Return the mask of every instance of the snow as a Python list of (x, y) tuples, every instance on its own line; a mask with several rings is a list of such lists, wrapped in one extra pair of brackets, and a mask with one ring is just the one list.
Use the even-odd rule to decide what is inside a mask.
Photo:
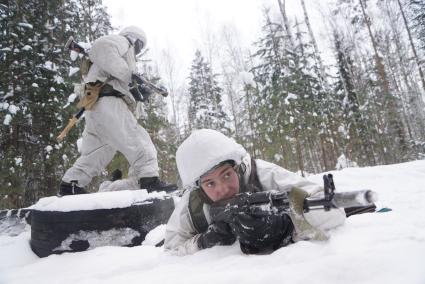
[(46, 152), (49, 153), (53, 150), (53, 147), (50, 145), (49, 145), (45, 147)]
[(63, 107), (63, 108), (67, 108), (70, 104), (74, 102), (77, 96), (75, 93), (73, 93), (69, 95), (67, 101), (67, 102)]
[(1, 109), (5, 110), (9, 108), (9, 104), (6, 102), (1, 102), (0, 105), (0, 109)]
[(58, 75), (55, 75), (54, 77), (54, 81), (58, 84), (63, 84), (65, 82), (64, 78)]
[(81, 137), (77, 139), (76, 143), (78, 152), (81, 153), (82, 151), (82, 137)]
[(18, 106), (12, 105), (11, 104), (8, 108), (8, 110), (11, 114), (15, 114), (20, 110)]
[(12, 121), (12, 116), (10, 114), (6, 114), (3, 122), (4, 125), (10, 125), (11, 119)]
[(80, 240), (88, 241), (89, 245), (89, 249), (94, 249), (94, 248), (108, 245), (115, 246), (123, 246), (131, 244), (132, 239), (141, 235), (137, 230), (129, 228), (114, 229), (109, 230), (105, 231), (80, 231), (76, 234), (71, 234), (66, 239), (62, 241), (61, 245), (54, 249), (54, 251), (58, 251), (71, 250), (71, 246), (72, 242)]
[(30, 29), (33, 29), (33, 25), (32, 25), (28, 23), (18, 23), (18, 26), (23, 27)]
[(286, 105), (290, 104), (289, 100), (292, 99), (292, 100), (296, 100), (298, 97), (297, 95), (292, 93), (288, 93), (287, 97), (285, 99), (285, 103)]
[(16, 157), (15, 159), (14, 157), (15, 163), (15, 165), (18, 166), (22, 166), (22, 158), (20, 157)]
[[(120, 247), (106, 246), (83, 252), (54, 255), (41, 259), (34, 255), (29, 247), (30, 231), (29, 225), (21, 234), (16, 236), (0, 235), (0, 283), (174, 283), (184, 283), (188, 284), (209, 283), (353, 283), (369, 284), (383, 283), (390, 284), (395, 283), (425, 284), (425, 271), (423, 263), (425, 252), (425, 187), (425, 160), (393, 165), (361, 168), (348, 168), (332, 172), (338, 192), (369, 188), (379, 193), (380, 200), (377, 207), (388, 206), (394, 210), (386, 213), (371, 213), (349, 217), (345, 225), (332, 231), (330, 240), (323, 242), (302, 241), (280, 249), (269, 255), (243, 255), (237, 243), (229, 247), (216, 247), (204, 250), (192, 255), (181, 257), (171, 255), (160, 247), (153, 246), (164, 232), (164, 226), (155, 229), (148, 236), (142, 246), (134, 247)], [(322, 175), (311, 175), (308, 179), (318, 183), (322, 183)]]
[(278, 162), (283, 159), (283, 155), (281, 154), (277, 154), (277, 152), (274, 156), (274, 160), (277, 162)]
[(56, 71), (57, 69), (55, 65), (52, 61), (46, 60), (48, 61), (45, 61), (43, 66), (48, 70), (52, 71)]
[(88, 195), (73, 195), (60, 197), (54, 196), (42, 198), (35, 204), (29, 207), (29, 208), (41, 211), (60, 211), (65, 212), (81, 210), (108, 209), (111, 208), (123, 208), (128, 207), (135, 203), (139, 203), (152, 198), (163, 198), (167, 195), (164, 191), (160, 192), (155, 192), (149, 193), (145, 190), (125, 190), (121, 191), (92, 193)]
[(352, 167), (358, 167), (357, 163), (348, 159), (343, 153), (340, 157), (338, 157), (336, 166), (334, 167), (338, 170), (345, 168)]
[(251, 73), (244, 71), (242, 72), (240, 72), (239, 76), (244, 85), (251, 86), (255, 86), (254, 75)]
[(70, 50), (70, 57), (72, 61), (74, 61), (79, 57), (79, 53), (72, 50)]
[(70, 67), (68, 75), (70, 77), (76, 73), (81, 69), (77, 67)]

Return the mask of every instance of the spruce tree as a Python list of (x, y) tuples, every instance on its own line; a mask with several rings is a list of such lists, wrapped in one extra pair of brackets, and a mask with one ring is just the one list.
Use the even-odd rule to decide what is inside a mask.
[[(177, 144), (178, 140), (176, 136), (175, 127), (168, 119), (168, 107), (165, 98), (158, 94), (154, 93), (149, 97), (149, 101), (144, 102), (143, 105), (145, 112), (145, 116), (139, 119), (139, 123), (144, 127), (149, 134), (157, 151), (158, 161), (161, 178), (169, 182), (177, 183), (177, 176), (175, 160), (175, 153), (177, 149)], [(145, 59), (139, 64), (139, 71), (142, 71), (144, 77), (154, 84), (161, 85), (161, 79), (158, 73), (157, 68), (153, 68), (151, 60)]]
[(368, 129), (368, 122), (365, 118), (366, 112), (360, 108), (362, 107), (359, 97), (358, 91), (355, 87), (352, 71), (355, 67), (351, 55), (350, 48), (345, 45), (342, 36), (334, 29), (333, 35), (335, 54), (337, 60), (338, 78), (334, 85), (334, 90), (339, 100), (339, 109), (343, 110), (343, 115), (339, 130), (343, 140), (344, 147), (343, 154), (351, 160), (356, 160), (361, 165), (375, 165), (376, 163), (373, 148), (376, 147), (373, 139), (370, 139), (370, 129)]
[(270, 17), (269, 11), (264, 11), (265, 23), (262, 28), (263, 34), (261, 38), (255, 43), (257, 49), (253, 55), (253, 67), (251, 71), (254, 75), (254, 79), (258, 85), (258, 91), (253, 93), (254, 97), (253, 102), (257, 110), (257, 119), (255, 123), (255, 130), (258, 134), (259, 143), (258, 148), (259, 156), (265, 159), (271, 160), (288, 168), (292, 169), (296, 167), (296, 160), (293, 154), (294, 152), (289, 140), (290, 135), (291, 111), (285, 104), (285, 101), (288, 97), (288, 83), (290, 74), (288, 68), (290, 64), (295, 64), (290, 53), (285, 51), (294, 48), (292, 47), (285, 48), (288, 38), (282, 25), (273, 21)]
[(72, 82), (68, 77), (70, 64), (68, 52), (64, 53), (63, 46), (69, 34), (78, 33), (79, 25), (76, 20), (75, 10), (70, 10), (70, 2), (58, 1), (9, 1), (1, 6), (0, 33), (2, 37), (0, 49), (2, 50), (0, 68), (2, 72), (0, 91), (0, 109), (1, 165), (2, 171), (0, 175), (0, 193), (18, 196), (17, 201), (4, 206), (20, 207), (31, 204), (40, 197), (56, 193), (59, 180), (72, 161), (72, 157), (77, 157), (75, 143), (68, 143), (76, 140), (79, 131), (71, 132), (65, 143), (57, 143), (56, 137), (76, 109), (71, 107), (63, 108), (73, 90)]
[(425, 48), (425, 2), (422, 0), (408, 0), (408, 5), (411, 10), (411, 15), (410, 17), (412, 21), (412, 26), (416, 32), (417, 36), (417, 38), (420, 42), (420, 46), (423, 51)]
[(199, 50), (195, 52), (195, 57), (192, 63), (189, 79), (189, 91), (190, 99), (188, 112), (188, 116), (191, 129), (196, 129), (207, 128), (214, 129), (227, 134), (229, 130), (227, 125), (229, 121), (228, 117), (224, 110), (222, 102), (222, 90), (219, 86), (217, 80), (217, 76), (211, 69), (210, 64), (206, 62), (200, 51)]

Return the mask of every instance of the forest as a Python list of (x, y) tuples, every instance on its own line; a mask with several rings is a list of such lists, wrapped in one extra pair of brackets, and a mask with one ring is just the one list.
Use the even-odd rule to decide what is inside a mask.
[[(225, 29), (216, 36), (220, 42), (220, 50), (200, 48), (194, 52), (184, 83), (175, 81), (177, 69), (171, 55), (165, 52), (160, 62), (154, 61), (147, 50), (141, 57), (138, 68), (150, 82), (163, 84), (169, 91), (170, 97), (153, 96), (145, 106), (146, 117), (139, 122), (149, 133), (157, 149), (162, 178), (170, 182), (179, 182), (175, 162), (175, 153), (178, 146), (194, 129), (209, 128), (218, 130), (232, 137), (249, 151), (253, 157), (267, 160), (304, 176), (350, 165), (360, 167), (391, 164), (425, 158), (425, 0), (338, 0), (330, 6), (330, 13), (324, 19), (328, 28), (327, 40), (333, 60), (325, 60), (318, 44), (318, 35), (314, 33), (309, 15), (313, 12), (300, 0), (303, 11), (302, 19), (287, 13), (285, 0), (273, 0), (270, 6), (262, 8), (263, 19), (260, 36), (251, 46), (241, 46), (237, 40), (237, 30)], [(30, 205), (42, 197), (56, 194), (61, 177), (79, 155), (77, 144), (84, 128), (84, 120), (77, 124), (64, 141), (58, 142), (56, 138), (73, 114), (78, 111), (73, 85), (80, 82), (78, 59), (74, 62), (64, 45), (70, 35), (82, 42), (92, 42), (100, 36), (117, 32), (111, 23), (111, 18), (102, 0), (6, 0), (0, 4), (0, 208), (18, 208)], [(89, 191), (96, 192), (100, 182), (108, 178), (114, 169), (127, 170), (128, 165), (123, 155), (117, 155), (101, 176), (92, 181)], [(210, 56), (214, 52), (220, 56)]]

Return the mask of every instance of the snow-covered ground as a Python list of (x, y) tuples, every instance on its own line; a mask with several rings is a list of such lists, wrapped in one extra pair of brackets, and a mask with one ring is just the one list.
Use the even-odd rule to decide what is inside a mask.
[[(30, 232), (29, 228), (17, 236), (0, 235), (0, 283), (91, 283), (195, 283), (328, 283), (398, 283), (421, 284), (425, 282), (425, 160), (401, 164), (363, 168), (351, 168), (333, 172), (338, 192), (363, 189), (372, 189), (379, 193), (378, 207), (391, 207), (393, 211), (385, 213), (373, 213), (353, 216), (348, 219), (345, 225), (331, 232), (332, 238), (325, 242), (299, 242), (276, 251), (269, 255), (243, 255), (236, 244), (230, 247), (217, 247), (184, 257), (173, 256), (159, 248), (153, 246), (154, 240), (160, 238), (164, 231), (164, 225), (153, 231), (142, 246), (129, 248), (123, 247), (102, 247), (83, 252), (54, 255), (41, 259), (34, 255), (29, 246)], [(322, 183), (321, 175), (309, 176), (312, 181)]]

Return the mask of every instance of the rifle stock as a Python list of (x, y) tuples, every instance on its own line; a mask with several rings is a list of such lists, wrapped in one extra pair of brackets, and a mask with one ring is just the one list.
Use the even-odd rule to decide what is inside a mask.
[(78, 121), (80, 117), (81, 117), (85, 110), (85, 108), (81, 108), (78, 113), (73, 116), (69, 121), (65, 128), (62, 131), (57, 137), (57, 139), (59, 142), (63, 141), (66, 136), (68, 133), (75, 125)]

